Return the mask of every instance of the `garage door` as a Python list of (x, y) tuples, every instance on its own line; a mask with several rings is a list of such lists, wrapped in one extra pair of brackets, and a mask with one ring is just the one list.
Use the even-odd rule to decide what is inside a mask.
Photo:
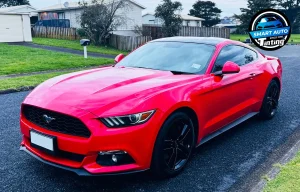
[(0, 42), (20, 42), (24, 41), (22, 19), (22, 15), (0, 15)]

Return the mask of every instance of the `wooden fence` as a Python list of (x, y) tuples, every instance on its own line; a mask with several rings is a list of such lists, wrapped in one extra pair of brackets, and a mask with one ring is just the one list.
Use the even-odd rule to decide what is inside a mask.
[(115, 35), (111, 35), (110, 39), (109, 40), (109, 45), (120, 50), (126, 50), (131, 51), (148, 42), (149, 41), (150, 41), (153, 39), (149, 36), (125, 36)]
[[(230, 29), (226, 28), (203, 27), (194, 27), (182, 26), (178, 35), (179, 36), (185, 36), (204, 37), (217, 37), (230, 39)], [(163, 37), (162, 28), (161, 26), (153, 25), (143, 25), (143, 31), (144, 35), (150, 36), (154, 39), (162, 38)]]
[[(144, 36), (127, 36), (111, 35), (109, 41), (109, 45), (116, 48), (120, 50), (126, 50), (131, 51), (135, 49), (153, 39), (163, 38), (162, 28), (160, 26), (150, 25), (143, 25), (143, 30)], [(77, 33), (76, 28), (67, 28), (51, 27), (37, 26), (32, 28), (32, 33), (34, 37), (40, 37), (51, 38), (73, 40), (77, 40), (81, 38)], [(213, 37), (230, 38), (230, 29), (224, 28), (218, 28), (196, 27), (187, 27), (185, 26), (180, 29), (178, 36), (185, 36), (208, 37)]]
[(32, 31), (33, 37), (37, 37), (52, 38), (63, 39), (72, 40), (76, 40), (80, 38), (76, 31), (76, 28), (68, 28), (52, 27), (36, 26), (32, 28)]

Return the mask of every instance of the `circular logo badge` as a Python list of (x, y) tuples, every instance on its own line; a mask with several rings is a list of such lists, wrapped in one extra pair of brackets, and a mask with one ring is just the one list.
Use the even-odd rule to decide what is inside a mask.
[(249, 30), (249, 34), (252, 41), (255, 45), (264, 50), (276, 50), (282, 48), (288, 41), (290, 37), (291, 33), (291, 28), (290, 23), (287, 17), (281, 12), (277, 10), (271, 9), (267, 9), (261, 11), (255, 15), (252, 19), (250, 23)]

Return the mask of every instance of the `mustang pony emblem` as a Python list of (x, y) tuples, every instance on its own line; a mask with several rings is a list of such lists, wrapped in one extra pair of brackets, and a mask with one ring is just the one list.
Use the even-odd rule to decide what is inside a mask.
[(45, 120), (47, 124), (51, 123), (54, 119), (55, 121), (55, 118), (53, 118), (45, 114), (44, 116), (43, 114), (43, 119)]

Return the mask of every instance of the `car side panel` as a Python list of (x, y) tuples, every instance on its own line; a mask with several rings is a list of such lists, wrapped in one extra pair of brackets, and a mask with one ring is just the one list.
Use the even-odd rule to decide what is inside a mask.
[(280, 61), (276, 58), (271, 59), (273, 60), (267, 60), (269, 59), (265, 58), (261, 60), (261, 62), (256, 64), (254, 70), (257, 74), (254, 81), (256, 85), (256, 88), (254, 93), (254, 97), (257, 101), (257, 102), (253, 107), (253, 111), (259, 111), (261, 107), (266, 91), (272, 79), (278, 79), (280, 82), (280, 86), (281, 88), (282, 68)]
[(249, 76), (250, 71), (249, 67), (244, 66), (246, 67), (242, 67), (240, 73), (236, 74), (231, 74), (225, 75), (221, 77), (216, 76), (212, 79), (213, 89), (209, 96), (211, 98), (211, 102), (214, 103), (214, 108), (211, 118), (207, 123), (203, 129), (208, 129), (213, 132), (221, 128), (235, 120), (249, 113), (250, 109), (253, 104), (253, 89), (252, 82), (250, 74)]

